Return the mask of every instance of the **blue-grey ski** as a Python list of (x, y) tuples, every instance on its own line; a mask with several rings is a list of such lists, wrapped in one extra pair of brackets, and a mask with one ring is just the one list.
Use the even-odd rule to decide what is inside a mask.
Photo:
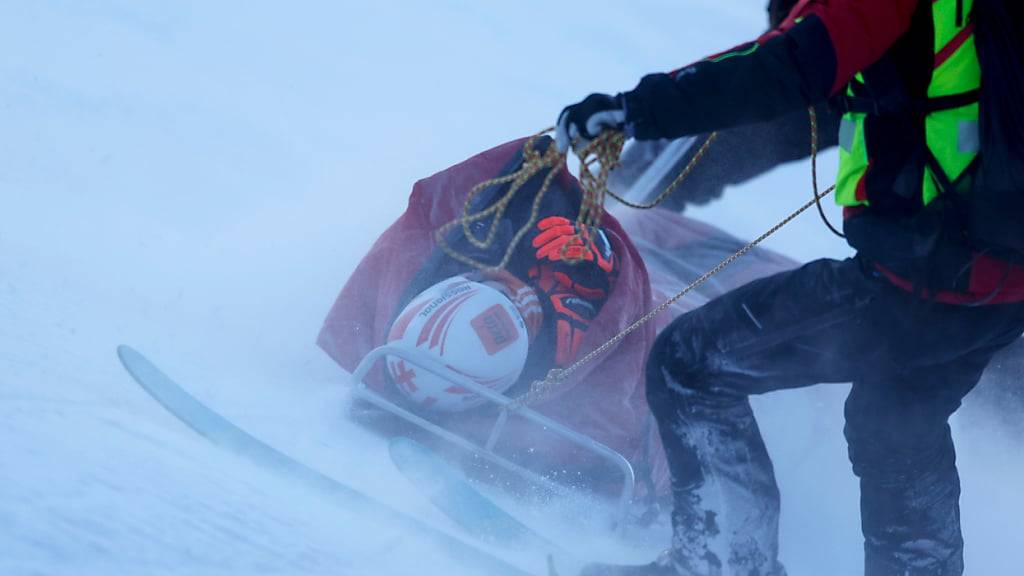
[(440, 510), (476, 538), (501, 545), (542, 550), (548, 552), (562, 552), (557, 546), (525, 525), (471, 485), (465, 475), (425, 446), (409, 438), (397, 437), (389, 442), (390, 456), (397, 468)]
[(397, 510), (313, 469), (277, 450), (244, 431), (191, 396), (139, 352), (130, 347), (122, 345), (117, 350), (120, 361), (135, 381), (170, 413), (215, 445), (276, 473), (298, 481), (341, 503), (344, 507), (367, 517), (382, 518), (395, 523), (415, 535), (436, 544), (459, 563), (488, 575), (528, 576), (528, 573), (473, 545)]

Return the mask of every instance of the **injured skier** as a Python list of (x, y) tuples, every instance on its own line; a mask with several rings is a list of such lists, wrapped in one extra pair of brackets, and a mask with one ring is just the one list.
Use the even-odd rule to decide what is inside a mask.
[[(381, 236), (346, 283), (323, 326), (317, 343), (344, 368), (352, 372), (369, 351), (388, 342), (426, 352), (455, 374), (472, 379), (512, 398), (520, 397), (553, 367), (563, 368), (603, 344), (676, 291), (744, 245), (716, 228), (666, 210), (629, 211), (618, 218), (606, 214), (599, 229), (579, 230), (576, 225), (582, 194), (578, 181), (563, 168), (537, 206), (537, 213), (522, 240), (514, 244), (516, 233), (530, 222), (545, 172), (533, 177), (513, 198), (496, 223), (489, 218), (473, 222), (467, 231), (483, 240), (494, 225), (495, 241), (483, 250), (467, 239), (462, 225), (454, 226), (444, 235), (449, 251), (435, 243), (435, 232), (462, 215), (472, 186), (520, 168), (525, 139), (499, 146), (415, 184), (405, 213)], [(637, 472), (639, 493), (650, 502), (668, 493), (669, 479), (660, 440), (645, 400), (643, 366), (656, 333), (676, 316), (750, 280), (796, 266), (792, 260), (759, 248), (571, 375), (547, 397), (529, 406), (542, 414), (619, 452)], [(431, 421), (482, 444), (493, 425), (497, 409), (477, 396), (400, 359), (392, 358), (372, 370), (365, 381), (373, 391)], [(528, 422), (513, 419), (497, 450), (506, 458), (566, 482), (605, 492), (622, 481), (621, 475), (577, 447)], [(492, 206), (507, 193), (508, 184), (483, 190), (469, 205), (471, 214)], [(416, 432), (373, 410), (359, 412), (386, 433), (408, 435)], [(491, 265), (498, 264), (511, 244), (516, 245), (502, 274), (483, 273), (452, 255), (463, 255)], [(535, 146), (545, 148), (551, 140), (542, 137)]]

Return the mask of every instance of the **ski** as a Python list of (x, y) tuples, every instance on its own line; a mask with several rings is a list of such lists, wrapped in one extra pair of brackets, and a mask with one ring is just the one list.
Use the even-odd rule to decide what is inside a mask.
[(286, 478), (297, 481), (323, 494), (362, 516), (386, 519), (445, 550), (450, 557), (467, 567), (488, 575), (529, 576), (528, 573), (469, 543), (358, 491), (335, 479), (327, 476), (270, 446), (235, 425), (194, 398), (138, 351), (128, 346), (118, 346), (117, 353), (123, 366), (135, 381), (140, 386), (172, 415), (216, 446)]
[(561, 552), (554, 544), (521, 522), (474, 487), (463, 473), (425, 446), (407, 437), (396, 437), (389, 442), (389, 453), (392, 461), (403, 475), (443, 513), (476, 538), (499, 545), (544, 550), (551, 552)]
[(556, 576), (555, 568), (556, 562), (575, 574), (583, 564), (580, 559), (524, 524), (472, 485), (463, 472), (420, 443), (405, 437), (396, 437), (389, 442), (389, 453), (392, 461), (403, 475), (429, 499), (434, 506), (474, 537), (488, 543), (525, 550), (546, 552), (546, 573)]

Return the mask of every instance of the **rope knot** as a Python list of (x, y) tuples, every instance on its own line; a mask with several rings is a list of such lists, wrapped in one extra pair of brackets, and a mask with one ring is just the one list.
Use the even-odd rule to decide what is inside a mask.
[(534, 380), (531, 384), (530, 388), (527, 392), (516, 398), (508, 405), (509, 409), (515, 410), (543, 399), (563, 381), (569, 372), (560, 368), (551, 368), (543, 380)]

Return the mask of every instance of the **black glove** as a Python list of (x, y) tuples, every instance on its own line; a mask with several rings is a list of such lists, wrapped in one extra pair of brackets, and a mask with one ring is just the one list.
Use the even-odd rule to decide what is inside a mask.
[(596, 93), (589, 96), (579, 103), (566, 107), (559, 116), (556, 128), (556, 147), (561, 152), (566, 152), (573, 143), (579, 148), (584, 146), (606, 129), (617, 129), (621, 130), (625, 128), (626, 114), (624, 100), (621, 95), (613, 96), (605, 94)]

